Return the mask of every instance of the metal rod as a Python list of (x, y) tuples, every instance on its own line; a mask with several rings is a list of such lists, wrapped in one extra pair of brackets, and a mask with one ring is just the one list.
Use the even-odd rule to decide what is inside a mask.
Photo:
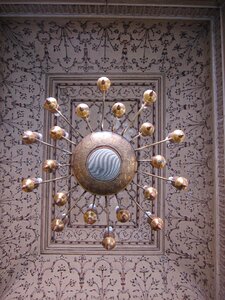
[[(142, 211), (149, 219), (150, 216), (148, 214), (136, 200), (131, 196), (130, 196), (132, 201), (136, 202), (135, 203)], [(126, 189), (125, 189), (126, 191), (128, 190)]]
[(121, 134), (123, 136), (130, 127), (131, 129), (131, 127), (136, 119), (138, 117), (145, 107), (145, 106), (143, 103), (141, 107), (139, 110), (135, 115), (132, 120), (131, 120), (129, 125), (125, 128), (123, 130)]
[(106, 210), (106, 214), (107, 222), (108, 234), (109, 232), (109, 209), (107, 196), (105, 196), (105, 200)]
[(133, 137), (130, 141), (131, 142), (132, 142), (136, 139), (141, 136), (140, 132), (139, 134)]
[(91, 132), (93, 132), (93, 130), (90, 123), (88, 118), (85, 118), (85, 120)]
[(141, 160), (138, 160), (138, 162), (151, 162), (153, 160), (149, 159), (145, 159)]
[(70, 175), (63, 176), (51, 179), (47, 180), (41, 182), (40, 184), (52, 182), (63, 179), (69, 178), (73, 175), (70, 174)]
[(101, 131), (105, 130), (104, 129), (104, 122), (105, 108), (105, 91), (103, 91), (103, 96), (102, 107), (102, 111), (101, 126)]
[(121, 203), (118, 198), (117, 194), (115, 194), (115, 197), (117, 201), (118, 206), (121, 207)]
[(138, 187), (144, 190), (144, 187), (138, 184), (133, 181), (134, 184)]
[(67, 211), (67, 215), (71, 212), (73, 208), (75, 208), (76, 205), (86, 192), (85, 190), (81, 195), (75, 202), (73, 206)]
[(70, 152), (66, 150), (61, 148), (48, 143), (41, 140), (37, 139), (37, 141), (44, 145), (46, 145), (55, 149), (57, 149), (66, 153), (70, 155), (72, 155), (72, 152)]
[(71, 166), (71, 164), (59, 164), (59, 167)]
[(70, 122), (61, 112), (61, 110), (60, 112), (57, 108), (56, 111), (64, 120), (71, 128), (73, 131), (81, 137), (83, 138), (84, 137), (78, 130), (74, 128)]
[(78, 184), (77, 184), (66, 193), (67, 195), (71, 193), (71, 192), (77, 188)]
[(72, 140), (70, 140), (67, 138), (63, 136), (62, 138), (68, 142), (76, 146), (76, 142), (75, 144)]
[(160, 176), (150, 173), (141, 171), (140, 171), (137, 173), (148, 175), (152, 177), (154, 177), (167, 181), (172, 181), (170, 179)]
[(114, 132), (115, 132), (115, 128), (116, 124), (115, 125), (117, 118), (115, 117), (113, 121), (112, 127), (111, 131)]
[(94, 195), (93, 203), (92, 204), (92, 208), (95, 204), (96, 198), (96, 195)]
[(156, 142), (152, 144), (146, 145), (135, 149), (135, 151), (137, 151), (145, 149), (149, 147), (151, 147), (165, 142), (170, 140), (171, 139), (167, 137), (166, 139)]

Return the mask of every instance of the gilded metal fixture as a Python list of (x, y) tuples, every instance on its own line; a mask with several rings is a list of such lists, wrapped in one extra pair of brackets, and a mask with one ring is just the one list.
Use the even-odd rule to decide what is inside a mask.
[[(135, 121), (144, 109), (149, 108), (157, 99), (157, 94), (151, 88), (144, 92), (141, 106), (128, 125), (122, 126), (120, 134), (116, 133), (114, 124), (111, 131), (104, 130), (105, 104), (105, 97), (111, 85), (111, 81), (106, 77), (100, 77), (97, 82), (97, 86), (101, 92), (103, 98), (100, 125), (100, 130), (94, 133), (89, 121), (90, 113), (89, 105), (82, 103), (78, 104), (75, 110), (77, 117), (82, 118), (86, 123), (91, 133), (84, 137), (60, 111), (60, 106), (55, 98), (51, 97), (47, 98), (44, 104), (44, 108), (57, 116), (62, 118), (70, 127), (72, 132), (83, 139), (77, 144), (69, 139), (69, 134), (62, 128), (58, 126), (52, 127), (50, 131), (50, 137), (55, 141), (53, 145), (43, 141), (41, 133), (29, 131), (25, 131), (22, 137), (23, 143), (29, 145), (40, 143), (44, 145), (61, 151), (66, 155), (71, 155), (70, 163), (64, 165), (59, 163), (54, 159), (47, 159), (43, 165), (43, 170), (48, 173), (54, 173), (59, 168), (70, 165), (71, 169), (71, 174), (46, 180), (44, 181), (40, 178), (28, 178), (22, 180), (22, 190), (25, 192), (31, 192), (41, 184), (46, 184), (56, 181), (66, 180), (73, 176), (77, 182), (85, 191), (77, 198), (72, 206), (69, 206), (69, 194), (74, 190), (74, 186), (68, 191), (58, 191), (53, 198), (55, 205), (66, 208), (67, 212), (60, 212), (58, 216), (52, 220), (51, 227), (52, 231), (57, 232), (62, 232), (66, 226), (69, 226), (69, 217), (70, 213), (77, 205), (78, 201), (84, 198), (85, 193), (90, 193), (93, 197), (93, 202), (84, 212), (80, 209), (83, 214), (84, 222), (90, 226), (98, 222), (97, 205), (95, 205), (96, 195), (105, 197), (106, 228), (103, 234), (102, 246), (108, 250), (114, 249), (116, 245), (116, 233), (110, 224), (109, 199), (109, 195), (114, 195), (117, 200), (118, 204), (116, 211), (116, 218), (118, 222), (123, 223), (130, 221), (131, 217), (130, 211), (118, 202), (117, 194), (124, 190), (127, 191), (127, 187), (133, 180), (136, 173), (163, 180), (169, 183), (178, 190), (185, 190), (188, 186), (188, 182), (186, 178), (178, 176), (174, 176), (166, 178), (155, 174), (143, 171), (138, 171), (138, 164), (142, 162), (149, 162), (150, 167), (158, 169), (164, 168), (166, 164), (166, 160), (162, 155), (157, 154), (150, 158), (142, 159), (137, 159), (137, 153), (162, 143), (180, 143), (184, 141), (185, 135), (182, 130), (176, 129), (168, 135), (165, 139), (134, 149), (132, 145), (133, 140), (140, 138), (145, 138), (150, 137), (154, 134), (155, 128), (150, 122), (146, 122), (141, 125), (139, 129), (139, 133), (129, 140), (125, 136), (127, 130), (133, 126)], [(152, 215), (150, 211), (145, 211), (140, 204), (134, 197), (130, 196), (132, 200), (147, 218), (147, 222), (150, 224), (151, 230), (156, 231), (163, 229), (163, 221), (160, 217)], [(150, 201), (156, 201), (158, 194), (157, 188), (150, 186), (143, 186), (135, 184), (143, 190), (144, 199)], [(126, 111), (125, 104), (118, 102), (112, 106), (111, 112), (117, 121), (125, 115)], [(57, 146), (57, 141), (62, 139), (72, 144), (73, 148), (72, 153), (65, 149)]]
[[(74, 149), (72, 157), (72, 168), (74, 176), (83, 188), (93, 194), (102, 195), (107, 195), (116, 194), (122, 190), (132, 181), (137, 169), (137, 162), (135, 153), (132, 147), (128, 141), (116, 133), (102, 131), (104, 132), (98, 132), (92, 133), (85, 137)], [(111, 172), (108, 172), (110, 168)], [(103, 178), (100, 178), (102, 174)]]

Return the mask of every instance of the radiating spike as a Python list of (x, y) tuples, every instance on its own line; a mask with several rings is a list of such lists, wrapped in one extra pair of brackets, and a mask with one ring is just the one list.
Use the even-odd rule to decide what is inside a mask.
[(140, 147), (135, 149), (135, 151), (138, 151), (143, 150), (150, 147), (155, 146), (162, 143), (169, 141), (170, 139), (168, 137), (165, 139), (160, 141), (147, 145)]

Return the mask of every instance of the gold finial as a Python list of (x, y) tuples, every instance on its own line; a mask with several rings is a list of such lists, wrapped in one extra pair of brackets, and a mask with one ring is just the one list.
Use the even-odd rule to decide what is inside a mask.
[(95, 223), (97, 220), (97, 214), (95, 209), (88, 209), (84, 214), (84, 221), (85, 223), (90, 225)]
[(103, 92), (107, 91), (110, 87), (111, 85), (111, 81), (106, 77), (100, 77), (97, 81), (97, 85), (100, 91)]
[(59, 140), (66, 136), (67, 134), (65, 130), (58, 126), (55, 126), (51, 128), (50, 133), (51, 138), (55, 140)]
[(157, 231), (162, 229), (163, 227), (164, 222), (163, 221), (161, 218), (157, 217), (150, 217), (148, 218), (148, 222), (150, 225), (152, 230)]
[(176, 143), (180, 143), (184, 141), (185, 139), (185, 133), (181, 130), (177, 129), (175, 130), (171, 133), (168, 135), (168, 139), (172, 142)]
[(57, 161), (55, 160), (46, 160), (43, 165), (43, 170), (48, 173), (51, 173), (57, 169), (58, 169), (59, 165)]
[(115, 103), (112, 107), (112, 112), (114, 116), (115, 117), (120, 118), (125, 114), (126, 110), (125, 105), (122, 103), (119, 102)]
[(144, 122), (141, 126), (139, 131), (140, 133), (143, 137), (150, 136), (154, 133), (155, 129), (153, 125), (151, 123), (147, 122), (145, 124)]
[(144, 197), (147, 199), (152, 201), (156, 199), (158, 194), (158, 193), (157, 189), (153, 188), (154, 187), (144, 186)]
[(84, 103), (80, 103), (82, 104), (78, 104), (76, 108), (76, 113), (78, 116), (79, 117), (85, 119), (87, 119), (88, 118), (90, 114), (90, 110), (88, 105)]
[(36, 188), (38, 187), (42, 180), (39, 178), (26, 178), (28, 179), (23, 179), (22, 182), (22, 190), (25, 192), (31, 192)]
[(58, 112), (56, 111), (59, 110), (59, 106), (57, 101), (56, 99), (52, 97), (48, 97), (45, 102), (44, 104), (44, 108), (53, 113), (54, 113)]
[(150, 90), (146, 90), (143, 95), (143, 101), (145, 106), (149, 106), (154, 103), (157, 99), (157, 95), (153, 90), (149, 89)]
[(127, 223), (125, 222), (129, 221), (131, 216), (129, 211), (126, 209), (118, 208), (116, 211), (116, 216), (118, 221), (122, 223)]
[(65, 226), (65, 225), (62, 219), (55, 218), (55, 220), (54, 218), (51, 224), (51, 229), (56, 232), (60, 232), (63, 231), (63, 230)]
[(150, 162), (152, 166), (159, 169), (163, 168), (166, 164), (166, 162), (165, 158), (161, 155), (157, 155), (152, 157)]
[(59, 192), (55, 194), (54, 197), (54, 201), (56, 205), (60, 206), (60, 207), (65, 205), (67, 203), (68, 199), (67, 193), (63, 192)]
[(25, 144), (29, 144), (27, 145), (31, 144), (36, 143), (38, 139), (41, 139), (42, 135), (40, 133), (29, 131), (31, 130), (28, 130), (24, 132), (22, 138), (22, 142)]
[(182, 177), (175, 176), (174, 178), (173, 176), (171, 183), (176, 189), (181, 190), (186, 190), (188, 187), (188, 180), (186, 178)]

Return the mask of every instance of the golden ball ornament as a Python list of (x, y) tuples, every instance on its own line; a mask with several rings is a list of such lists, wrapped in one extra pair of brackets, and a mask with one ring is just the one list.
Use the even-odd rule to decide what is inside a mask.
[(114, 237), (108, 236), (104, 238), (102, 242), (103, 247), (107, 250), (111, 250), (115, 248), (116, 244), (116, 241)]
[(57, 161), (55, 160), (45, 160), (44, 164), (43, 165), (43, 171), (48, 172), (46, 173), (51, 173), (57, 169), (58, 169), (59, 165)]
[(106, 77), (100, 77), (97, 81), (97, 85), (100, 91), (103, 92), (107, 91), (110, 87), (111, 85), (111, 81)]
[(146, 90), (143, 95), (143, 101), (145, 106), (150, 106), (152, 104), (157, 100), (157, 96), (156, 92), (150, 89), (148, 90)]
[(25, 144), (32, 144), (36, 142), (37, 142), (37, 140), (41, 138), (41, 134), (37, 133), (38, 132), (33, 132), (29, 130), (27, 132), (26, 130), (23, 134), (22, 138), (22, 142)]
[(60, 127), (59, 126), (55, 126), (51, 128), (50, 133), (50, 137), (55, 140), (59, 140), (66, 136), (66, 131)]
[(152, 157), (150, 162), (153, 167), (159, 169), (163, 168), (166, 164), (166, 159), (161, 155), (157, 155)]
[(63, 230), (65, 226), (65, 224), (62, 219), (60, 219), (56, 218), (52, 220), (51, 227), (52, 231), (59, 232), (63, 231)]
[(78, 104), (76, 108), (76, 113), (78, 116), (79, 117), (85, 119), (87, 119), (88, 118), (90, 114), (90, 110), (88, 105), (84, 103), (80, 103), (82, 104)]
[(126, 209), (119, 209), (121, 208), (117, 209), (116, 214), (117, 220), (122, 223), (125, 223), (129, 221), (131, 216), (130, 212)]
[(22, 182), (22, 191), (27, 192), (31, 192), (36, 188), (39, 186), (40, 181), (36, 178), (26, 178), (28, 179), (23, 179)]
[(115, 117), (119, 118), (123, 117), (124, 113), (125, 115), (126, 110), (125, 105), (122, 103), (119, 102), (115, 103), (112, 107), (112, 112), (114, 116)]
[(84, 221), (85, 223), (90, 225), (94, 224), (97, 220), (97, 214), (95, 210), (93, 209), (89, 209), (84, 213), (83, 218), (84, 216)]
[(182, 177), (175, 176), (177, 177), (173, 177), (171, 182), (174, 187), (179, 190), (186, 190), (188, 187), (188, 180), (186, 178)]
[(144, 197), (147, 199), (152, 201), (156, 199), (158, 194), (158, 193), (157, 189), (153, 188), (154, 187), (144, 186)]
[(152, 230), (157, 231), (162, 229), (164, 224), (163, 220), (161, 218), (157, 217), (150, 217), (148, 220), (148, 221), (150, 225)]
[(168, 136), (169, 140), (174, 143), (180, 143), (184, 141), (185, 139), (185, 133), (181, 130), (177, 129), (175, 130), (171, 133)]
[(153, 135), (153, 134), (155, 130), (154, 126), (151, 123), (147, 122), (145, 123), (143, 123), (140, 128), (139, 130), (140, 134), (144, 137)]
[(56, 111), (59, 110), (59, 106), (57, 100), (55, 98), (51, 97), (47, 98), (44, 104), (44, 108), (49, 111), (53, 113), (54, 113), (58, 112)]
[(62, 207), (60, 206), (64, 206), (67, 203), (68, 199), (67, 193), (65, 192), (59, 192), (55, 194), (54, 197), (54, 201), (56, 205)]

